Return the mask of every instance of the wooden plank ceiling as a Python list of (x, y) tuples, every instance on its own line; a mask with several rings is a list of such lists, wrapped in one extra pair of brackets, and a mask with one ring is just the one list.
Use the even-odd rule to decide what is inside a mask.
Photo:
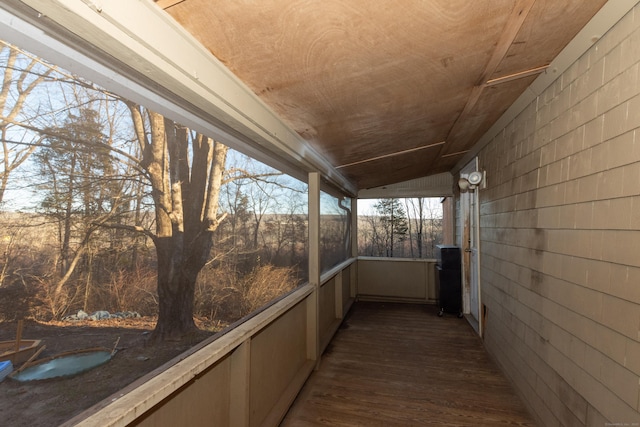
[(406, 0), (396, 2), (377, 0), (155, 0), (164, 9), (275, 111), (297, 132), (361, 189), (390, 184), (450, 170), (473, 145), (606, 2), (602, 0)]

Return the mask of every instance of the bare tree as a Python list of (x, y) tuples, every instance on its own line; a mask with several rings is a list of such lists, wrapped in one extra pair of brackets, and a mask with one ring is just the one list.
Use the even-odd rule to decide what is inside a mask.
[[(429, 258), (435, 255), (435, 245), (442, 241), (442, 210), (437, 198), (406, 198), (398, 201), (400, 207), (404, 206), (406, 214), (393, 205), (392, 199), (379, 199), (373, 207), (374, 212), (361, 212), (358, 218), (358, 246), (359, 254), (373, 256), (392, 256), (392, 233), (394, 242), (393, 249), (397, 246), (403, 249), (409, 256), (419, 258)], [(395, 251), (393, 255), (398, 255)]]
[(424, 217), (426, 227), (425, 234), (425, 257), (435, 257), (435, 246), (443, 241), (443, 215), (441, 203), (437, 199), (431, 198), (425, 200), (424, 207), (425, 212)]
[[(47, 80), (57, 68), (45, 64), (38, 59), (23, 53), (17, 48), (5, 42), (0, 41), (2, 45), (0, 52), (0, 62), (6, 62), (3, 68), (4, 72), (2, 78), (0, 90), (0, 139), (2, 146), (2, 154), (0, 176), (0, 204), (4, 199), (10, 175), (27, 160), (37, 147), (30, 138), (39, 139), (35, 134), (12, 132), (12, 127), (16, 127), (18, 118), (23, 111), (28, 98), (40, 84)], [(39, 112), (33, 111), (34, 117)]]
[(268, 230), (271, 238), (270, 247), (272, 251), (270, 260), (278, 265), (295, 265), (305, 258), (306, 233), (307, 229), (305, 222), (308, 217), (300, 213), (304, 211), (305, 201), (300, 198), (298, 193), (293, 193), (287, 198), (286, 211), (280, 215), (277, 221), (273, 221)]
[[(411, 255), (412, 257), (417, 256), (417, 258), (423, 258), (424, 239), (423, 235), (424, 231), (424, 212), (425, 198), (406, 198), (405, 203), (406, 211), (408, 215), (408, 231)], [(416, 248), (417, 254), (414, 253), (414, 247)]]
[[(220, 191), (224, 184), (234, 179), (246, 182), (246, 189), (235, 202), (234, 226), (249, 231), (248, 222), (254, 222), (253, 232), (243, 242), (257, 247), (271, 238), (261, 235), (264, 216), (274, 209), (273, 199), (279, 197), (279, 189), (286, 185), (277, 183), (278, 171), (260, 171), (239, 167), (225, 171), (227, 147), (141, 106), (128, 101), (42, 62), (39, 74), (35, 72), (39, 60), (33, 58), (33, 65), (28, 74), (6, 72), (4, 82), (12, 85), (3, 93), (0, 130), (5, 146), (5, 178), (35, 151), (39, 152), (39, 170), (35, 167), (29, 171), (42, 172), (33, 178), (34, 192), (45, 196), (41, 205), (59, 221), (59, 269), (41, 280), (56, 298), (69, 289), (88, 306), (91, 296), (91, 283), (99, 274), (96, 265), (122, 249), (119, 240), (129, 239), (131, 230), (154, 242), (157, 266), (158, 320), (153, 337), (159, 339), (179, 337), (193, 330), (194, 285), (199, 272), (211, 259), (214, 234), (225, 216), (219, 209)], [(29, 115), (8, 107), (14, 100), (16, 105), (24, 104), (37, 79), (59, 82), (38, 93), (37, 103), (27, 103)], [(96, 126), (94, 137), (87, 135), (82, 125), (92, 121), (88, 116), (94, 102), (102, 102), (112, 112), (100, 114), (101, 131)], [(291, 253), (295, 254), (305, 222), (291, 216), (298, 222), (290, 224)], [(28, 67), (29, 54), (6, 50), (7, 64), (15, 57), (15, 69)], [(80, 99), (84, 89), (94, 94), (92, 99)], [(117, 121), (115, 114), (121, 114), (126, 110), (126, 123)], [(10, 149), (18, 161), (6, 163)], [(137, 255), (133, 245), (127, 248), (134, 259)], [(65, 311), (56, 302), (54, 311), (59, 314)], [(16, 129), (21, 130), (21, 138), (16, 140)], [(76, 279), (75, 288), (65, 285)], [(93, 238), (98, 235), (103, 238), (97, 242)], [(250, 206), (252, 195), (256, 206)], [(6, 187), (1, 187), (0, 200)]]
[(396, 243), (404, 240), (408, 230), (406, 214), (399, 199), (393, 198), (381, 199), (374, 205), (380, 217), (381, 232), (379, 232), (384, 241), (386, 257), (394, 257), (394, 250)]
[(199, 272), (207, 263), (212, 246), (214, 233), (225, 215), (218, 215), (218, 206), (228, 147), (199, 133), (192, 132), (188, 129), (157, 113), (129, 102), (130, 110), (141, 150), (140, 166), (145, 170), (151, 186), (151, 193), (155, 209), (155, 232), (151, 234), (157, 252), (158, 273), (157, 280), (159, 303), (158, 319), (153, 335), (154, 340), (178, 338), (196, 329), (193, 317), (195, 284)]
[(83, 263), (85, 272), (85, 309), (91, 285), (93, 264), (92, 239), (95, 233), (107, 221), (118, 215), (123, 199), (123, 179), (116, 179), (107, 136), (103, 132), (100, 112), (88, 107), (82, 107), (75, 113), (69, 112), (67, 119), (58, 127), (43, 129), (43, 145), (39, 146), (35, 155), (40, 169), (39, 188), (44, 197), (41, 205), (43, 214), (58, 224), (59, 254), (59, 279), (51, 291), (52, 306), (56, 314), (62, 314), (67, 302), (61, 299), (63, 288), (72, 276), (79, 264)]

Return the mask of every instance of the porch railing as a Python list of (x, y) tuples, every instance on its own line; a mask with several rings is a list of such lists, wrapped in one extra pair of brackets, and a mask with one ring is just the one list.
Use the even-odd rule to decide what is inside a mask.
[(365, 257), (358, 257), (358, 298), (362, 300), (373, 300), (426, 303), (436, 303), (437, 295), (435, 275), (436, 271), (435, 267), (436, 261), (431, 259), (381, 258)]
[[(317, 363), (315, 352), (317, 338), (321, 353), (326, 348), (356, 298), (416, 302), (435, 302), (434, 273), (434, 261), (353, 258), (323, 274), (318, 291), (310, 284), (302, 286), (227, 332), (219, 334), (206, 341), (176, 362), (176, 360), (135, 382), (117, 395), (102, 402), (69, 421), (65, 425), (94, 426), (171, 426), (182, 425), (273, 426), (280, 422)], [(319, 314), (315, 315), (317, 295)]]

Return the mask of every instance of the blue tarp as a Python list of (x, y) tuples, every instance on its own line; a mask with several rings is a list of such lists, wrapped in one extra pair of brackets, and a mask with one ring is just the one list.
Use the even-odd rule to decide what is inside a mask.
[(11, 361), (4, 361), (0, 362), (0, 382), (13, 371), (13, 366)]
[(113, 354), (105, 350), (103, 351), (93, 351), (69, 355), (57, 358), (38, 364), (31, 366), (20, 372), (15, 373), (12, 377), (15, 380), (23, 382), (26, 381), (50, 379), (52, 378), (73, 376), (106, 363), (110, 360)]

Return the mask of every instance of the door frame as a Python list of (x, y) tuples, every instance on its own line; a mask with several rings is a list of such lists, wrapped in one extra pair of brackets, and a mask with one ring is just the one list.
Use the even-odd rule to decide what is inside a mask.
[[(480, 217), (479, 210), (480, 199), (479, 190), (484, 183), (477, 187), (460, 193), (460, 213), (461, 233), (459, 237), (459, 244), (462, 254), (462, 286), (463, 310), (469, 323), (473, 326), (479, 336), (483, 337), (483, 317), (481, 295), (480, 258), (481, 254), (480, 245)], [(471, 172), (479, 171), (478, 158), (476, 157), (460, 170), (460, 178), (467, 178)], [(471, 304), (473, 300), (472, 291), (476, 292), (477, 310), (472, 310)], [(475, 263), (472, 263), (472, 251), (475, 251)], [(475, 278), (475, 287), (471, 282)], [(477, 311), (477, 317), (471, 313)], [(474, 248), (470, 247), (473, 240)], [(471, 274), (473, 268), (475, 274)]]

